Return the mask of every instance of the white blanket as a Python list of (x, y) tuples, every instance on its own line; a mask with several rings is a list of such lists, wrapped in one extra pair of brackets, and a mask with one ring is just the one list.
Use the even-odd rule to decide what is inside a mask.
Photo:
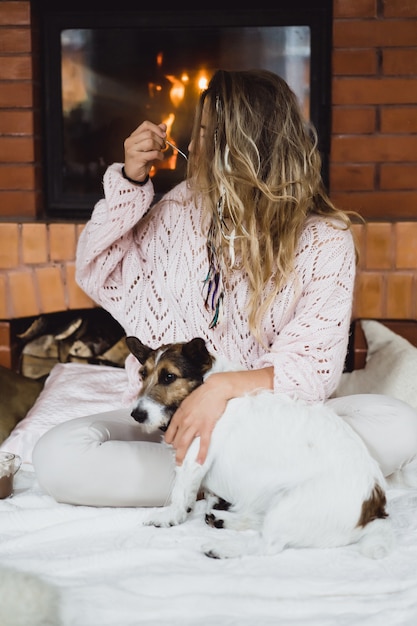
[[(3, 443), (2, 449), (19, 449), (25, 458), (25, 464), (16, 476), (14, 497), (0, 501), (0, 564), (36, 574), (57, 587), (61, 594), (62, 626), (192, 626), (417, 626), (417, 489), (389, 489), (388, 506), (397, 537), (397, 547), (386, 559), (374, 561), (361, 556), (355, 546), (327, 550), (307, 549), (290, 549), (274, 557), (247, 557), (236, 560), (213, 560), (203, 555), (200, 550), (213, 534), (232, 532), (210, 528), (203, 522), (201, 501), (184, 525), (167, 529), (141, 526), (142, 509), (97, 508), (59, 504), (40, 490), (29, 460), (30, 447), (43, 428), (48, 428), (48, 420), (60, 421), (68, 396), (72, 394), (71, 418), (103, 409), (103, 397), (109, 411), (109, 393), (115, 393), (124, 381), (124, 372), (100, 366), (60, 365), (20, 430)], [(84, 396), (86, 385), (89, 389), (88, 411), (77, 398)], [(108, 375), (116, 379), (111, 392), (108, 383)], [(37, 435), (26, 436), (31, 427), (31, 419)]]

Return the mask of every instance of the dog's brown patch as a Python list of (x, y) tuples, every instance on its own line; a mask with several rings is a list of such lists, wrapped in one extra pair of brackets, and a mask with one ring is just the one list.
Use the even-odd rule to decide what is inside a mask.
[(195, 387), (202, 382), (201, 378), (191, 380), (184, 377), (181, 368), (173, 359), (173, 354), (170, 358), (163, 358), (157, 362), (152, 357), (146, 361), (145, 367), (140, 370), (143, 383), (139, 396), (145, 395), (163, 406), (179, 406), (183, 399), (188, 396)]
[(212, 366), (213, 360), (206, 347), (204, 340), (196, 338), (189, 342), (165, 345), (155, 350), (145, 346), (136, 338), (128, 337), (127, 341), (130, 349), (142, 365), (139, 371), (142, 381), (142, 387), (138, 397), (145, 396), (166, 407), (177, 408), (193, 389), (202, 384), (205, 374)]
[(386, 498), (384, 490), (379, 485), (375, 485), (371, 495), (369, 499), (363, 502), (361, 513), (357, 526), (363, 527), (374, 520), (379, 518), (382, 519), (388, 517), (388, 514), (386, 510)]

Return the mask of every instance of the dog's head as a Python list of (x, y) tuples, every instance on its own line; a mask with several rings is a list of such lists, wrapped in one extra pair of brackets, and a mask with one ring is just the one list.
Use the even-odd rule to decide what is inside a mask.
[(207, 349), (205, 342), (202, 338), (195, 338), (188, 342), (164, 345), (155, 350), (145, 345), (137, 337), (127, 336), (126, 342), (129, 349), (141, 365), (139, 372), (142, 380), (141, 390), (133, 406), (131, 414), (133, 418), (144, 426), (149, 433), (157, 429), (166, 431), (173, 415), (184, 398), (194, 389), (203, 383), (204, 375), (211, 369), (214, 359)]

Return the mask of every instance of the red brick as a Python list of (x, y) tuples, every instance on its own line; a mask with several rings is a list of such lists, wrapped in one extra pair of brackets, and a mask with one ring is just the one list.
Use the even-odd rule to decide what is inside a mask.
[(85, 227), (85, 223), (81, 223), (76, 225), (76, 239), (78, 243), (79, 238)]
[[(387, 49), (383, 51), (382, 62), (382, 67), (384, 75), (395, 75), (399, 76), (412, 75), (417, 75), (417, 49)], [(417, 21), (416, 23), (416, 30), (417, 28)]]
[[(382, 190), (387, 189), (387, 190), (396, 189), (412, 190), (416, 188), (417, 174), (417, 162), (414, 164), (405, 163), (397, 164), (381, 164), (380, 169), (380, 187)], [(417, 154), (416, 156), (416, 162), (417, 160)]]
[(413, 317), (413, 277), (411, 273), (403, 274), (397, 272), (388, 274), (386, 280), (387, 293), (386, 298), (386, 314), (388, 318), (395, 319), (409, 319)]
[(31, 33), (29, 28), (2, 28), (0, 40), (0, 54), (9, 53), (27, 53), (31, 51)]
[(333, 104), (347, 105), (352, 104), (357, 106), (367, 104), (414, 104), (417, 100), (417, 81), (413, 78), (408, 79), (400, 78), (386, 78), (382, 79), (362, 78), (339, 78), (335, 77), (332, 82), (332, 94)]
[(15, 267), (20, 263), (19, 252), (19, 228), (18, 224), (8, 223), (0, 223), (0, 268), (5, 269), (10, 269)]
[(358, 269), (363, 267), (364, 263), (365, 255), (365, 230), (366, 226), (361, 223), (353, 223), (352, 230), (358, 256)]
[(377, 48), (414, 46), (417, 42), (417, 26), (415, 21), (411, 20), (361, 20), (342, 20), (333, 22), (333, 44), (335, 48)]
[(364, 163), (369, 162), (398, 162), (415, 161), (417, 153), (417, 135), (413, 136), (403, 135), (391, 135), (388, 137), (384, 135), (375, 135), (364, 137), (356, 135), (350, 136), (333, 136), (331, 144), (331, 155), (334, 162)]
[(377, 13), (377, 5), (376, 0), (334, 0), (333, 5), (333, 12), (334, 18), (364, 17), (375, 17)]
[(366, 245), (365, 268), (369, 270), (384, 269), (392, 269), (394, 264), (392, 245), (393, 235), (393, 225), (389, 223), (375, 223), (366, 226)]
[[(9, 309), (9, 299), (7, 296), (7, 277), (5, 273), (0, 273), (0, 319), (8, 319), (12, 312)], [(5, 328), (0, 321), (0, 344), (1, 342), (1, 336), (4, 332)]]
[[(8, 321), (0, 321), (0, 364), (5, 367), (11, 367), (12, 363), (11, 346), (11, 323)], [(11, 313), (5, 312), (2, 308), (2, 302), (0, 299), (0, 306), (1, 316), (4, 320), (10, 317)], [(0, 276), (0, 292), (3, 296), (2, 281)]]
[(417, 222), (413, 221), (414, 222), (399, 222), (394, 227), (396, 235), (395, 244), (396, 266), (397, 269), (410, 269), (417, 270), (417, 251), (416, 247), (417, 233)]
[(399, 219), (406, 219), (411, 220), (416, 219), (416, 191), (399, 191), (383, 191), (361, 192), (331, 192), (331, 199), (337, 206), (345, 210), (351, 210), (355, 211), (368, 220), (378, 220), (395, 221)]
[(75, 258), (75, 225), (66, 223), (58, 223), (49, 225), (50, 257), (51, 261), (59, 261), (63, 260), (68, 261), (73, 261)]
[(12, 369), (12, 357), (10, 348), (4, 347), (5, 346), (0, 346), (0, 365), (9, 369)]
[(31, 56), (18, 56), (14, 57), (10, 56), (0, 56), (0, 80), (28, 80), (32, 78), (32, 73)]
[(417, 107), (411, 107), (406, 106), (402, 107), (381, 107), (380, 114), (381, 131), (385, 133), (417, 133)]
[(35, 223), (27, 223), (22, 225), (22, 258), (23, 264), (44, 264), (48, 262), (48, 253), (47, 228), (45, 224)]
[(415, 0), (386, 0), (383, 4), (383, 13), (385, 17), (411, 17), (417, 17), (417, 4)]
[(38, 281), (41, 304), (41, 311), (46, 313), (67, 310), (62, 270), (61, 266), (49, 266), (35, 269), (36, 276)]
[(11, 337), (11, 329), (10, 327), (11, 325), (9, 321), (0, 321), (0, 345), (4, 346), (5, 345), (10, 345)]
[(373, 272), (360, 272), (357, 277), (355, 287), (354, 310), (354, 317), (359, 317), (380, 318), (384, 317), (384, 308), (385, 294), (383, 277), (381, 274)]
[(0, 110), (0, 134), (9, 135), (33, 135), (33, 116), (32, 111), (27, 110), (19, 111), (4, 111)]
[(337, 134), (369, 134), (374, 132), (376, 128), (376, 111), (375, 107), (342, 107), (334, 106), (332, 113), (332, 133)]
[(342, 75), (373, 75), (377, 73), (377, 57), (376, 50), (341, 50), (337, 49), (333, 52), (332, 59), (333, 76)]
[(23, 271), (11, 272), (9, 276), (11, 300), (13, 309), (13, 318), (25, 317), (39, 314), (40, 312), (36, 287), (33, 278), (33, 272), (31, 271)]
[(371, 190), (374, 188), (375, 170), (375, 165), (347, 165), (331, 164), (330, 169), (330, 187), (333, 191), (356, 190)]
[(25, 82), (13, 82), (11, 83), (2, 83), (0, 90), (0, 107), (6, 108), (17, 107), (33, 107), (33, 88), (31, 83)]
[(37, 215), (37, 198), (35, 192), (27, 192), (19, 190), (20, 191), (0, 191), (0, 217), (26, 217), (35, 219)]
[(25, 162), (34, 162), (34, 145), (32, 139), (24, 137), (0, 137), (0, 163)]
[(30, 25), (30, 1), (3, 1), (0, 4), (0, 26), (9, 25)]
[(16, 166), (0, 165), (0, 190), (31, 190), (35, 189), (35, 171), (34, 166)]

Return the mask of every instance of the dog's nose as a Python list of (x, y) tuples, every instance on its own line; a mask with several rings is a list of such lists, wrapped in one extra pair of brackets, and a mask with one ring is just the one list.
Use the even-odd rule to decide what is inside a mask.
[(148, 414), (146, 410), (139, 408), (134, 408), (132, 412), (131, 411), (131, 416), (138, 422), (143, 424), (146, 420), (148, 416)]

